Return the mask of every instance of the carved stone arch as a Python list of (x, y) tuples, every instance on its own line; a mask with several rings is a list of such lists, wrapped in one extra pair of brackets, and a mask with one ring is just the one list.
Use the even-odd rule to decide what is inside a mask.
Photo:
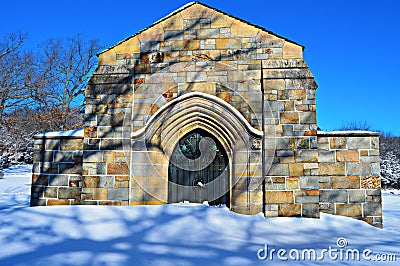
[[(209, 94), (198, 92), (191, 92), (183, 95), (161, 107), (148, 121), (142, 129), (133, 133), (132, 138), (132, 157), (131, 173), (133, 180), (137, 177), (143, 179), (143, 167), (147, 167), (146, 173), (148, 181), (138, 182), (142, 189), (162, 202), (167, 202), (166, 194), (165, 192), (168, 186), (168, 178), (167, 167), (174, 148), (182, 137), (196, 129), (201, 129), (213, 135), (223, 146), (228, 155), (231, 172), (230, 177), (231, 188), (243, 177), (248, 177), (249, 165), (255, 166), (261, 163), (261, 151), (251, 151), (254, 141), (260, 141), (262, 137), (262, 132), (252, 127), (248, 122), (234, 107), (217, 97)], [(251, 163), (249, 152), (257, 153), (258, 157)], [(148, 183), (149, 179), (153, 180), (153, 186)], [(141, 165), (136, 164), (137, 159)], [(159, 192), (164, 189), (164, 193)], [(231, 202), (230, 206), (235, 206)]]
[(261, 139), (263, 134), (262, 132), (252, 127), (248, 122), (234, 107), (215, 96), (199, 92), (192, 92), (183, 95), (160, 108), (148, 121), (142, 129), (133, 133), (133, 139), (137, 139), (145, 136), (150, 145), (155, 144), (165, 151), (169, 151), (169, 146), (174, 146), (181, 137), (193, 129), (195, 124), (202, 124), (205, 130), (214, 135), (229, 151), (233, 151), (234, 147), (238, 141), (242, 141), (247, 145), (251, 139)]

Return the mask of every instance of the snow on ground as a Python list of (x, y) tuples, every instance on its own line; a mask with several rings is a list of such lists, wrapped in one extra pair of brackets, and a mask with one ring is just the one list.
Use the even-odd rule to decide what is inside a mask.
[[(378, 229), (363, 222), (344, 217), (322, 214), (320, 219), (284, 218), (265, 219), (260, 215), (248, 216), (232, 213), (228, 209), (195, 204), (186, 204), (125, 207), (93, 206), (28, 207), (29, 199), (30, 168), (26, 166), (19, 166), (5, 170), (5, 179), (0, 179), (0, 265), (168, 265), (265, 265), (270, 264), (333, 265), (337, 264), (352, 265), (397, 265), (396, 262), (365, 261), (361, 253), (367, 249), (371, 250), (370, 258), (375, 259), (377, 254), (395, 254), (400, 261), (400, 196), (398, 191), (386, 191), (383, 198), (384, 210), (384, 230)], [(343, 250), (342, 255), (352, 249), (357, 249), (361, 255), (360, 261), (346, 260), (346, 256), (330, 259), (328, 253), (324, 253), (325, 261), (308, 260), (305, 252), (306, 260), (296, 261), (290, 259), (289, 252), (295, 257), (297, 251), (301, 255), (304, 250), (316, 249), (317, 257), (321, 257), (322, 249), (334, 249)], [(289, 259), (287, 261), (279, 260), (276, 251), (272, 254), (274, 259), (259, 260), (257, 254), (264, 256), (265, 244), (269, 255), (272, 249), (285, 249), (286, 253), (280, 255)], [(339, 249), (337, 242), (338, 238), (343, 238), (341, 243), (348, 245)], [(338, 251), (331, 256), (340, 255)]]

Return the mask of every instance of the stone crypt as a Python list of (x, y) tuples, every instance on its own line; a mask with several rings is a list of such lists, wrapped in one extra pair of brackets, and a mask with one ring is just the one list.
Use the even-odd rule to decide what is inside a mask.
[(261, 212), (267, 217), (287, 216), (318, 218), (321, 212), (357, 218), (378, 227), (382, 227), (382, 212), (380, 182), (379, 135), (373, 132), (317, 132), (316, 115), (316, 83), (303, 58), (303, 46), (267, 30), (195, 1), (188, 4), (143, 30), (100, 53), (98, 57), (98, 67), (92, 76), (86, 89), (85, 125), (82, 130), (36, 134), (32, 183), (31, 206), (88, 204), (93, 205), (123, 205), (162, 204), (188, 201), (213, 205), (225, 204), (231, 211), (244, 214), (256, 214)]

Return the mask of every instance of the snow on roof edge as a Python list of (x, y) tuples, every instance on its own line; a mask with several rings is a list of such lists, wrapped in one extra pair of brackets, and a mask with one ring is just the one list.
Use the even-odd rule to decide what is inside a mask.
[(83, 138), (84, 136), (84, 129), (75, 129), (77, 130), (59, 131), (49, 132), (39, 133), (35, 135), (34, 134), (34, 138), (58, 138), (62, 137), (79, 138)]
[(322, 136), (378, 136), (381, 134), (378, 132), (371, 131), (355, 130), (347, 130), (343, 131), (319, 131), (318, 130), (317, 135)]

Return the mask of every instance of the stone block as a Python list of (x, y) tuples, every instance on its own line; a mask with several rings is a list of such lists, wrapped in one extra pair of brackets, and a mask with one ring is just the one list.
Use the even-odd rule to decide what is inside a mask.
[(44, 190), (44, 197), (49, 198), (57, 198), (57, 196), (58, 188), (56, 187), (46, 187)]
[(39, 186), (47, 186), (48, 184), (48, 179), (49, 179), (48, 175), (33, 174), (32, 177), (32, 185)]
[(60, 149), (63, 150), (71, 150), (69, 151), (78, 150), (82, 150), (83, 148), (83, 138), (81, 139), (61, 139), (60, 145)]
[(134, 36), (122, 42), (113, 48), (113, 52), (117, 54), (121, 54), (138, 53), (140, 52), (140, 43), (138, 38), (136, 37), (138, 36)]
[(115, 181), (129, 181), (129, 176), (115, 176)]
[(306, 190), (306, 195), (309, 196), (319, 196), (319, 194), (320, 194), (318, 189), (314, 189), (310, 190)]
[(38, 162), (53, 162), (53, 151), (46, 151), (43, 150), (39, 151), (35, 151), (33, 157), (33, 161)]
[(116, 200), (114, 201), (128, 200), (129, 198), (129, 189), (125, 188), (116, 188), (114, 189), (108, 189), (108, 200)]
[(260, 30), (255, 27), (243, 22), (238, 20), (234, 20), (231, 26), (231, 30), (232, 36), (249, 37), (255, 37), (258, 33), (259, 31)]
[(347, 203), (348, 201), (348, 195), (347, 191), (343, 190), (320, 190), (320, 202), (323, 203)]
[(340, 150), (336, 151), (336, 160), (339, 162), (359, 162), (360, 160), (359, 151), (357, 150)]
[(279, 150), (290, 150), (290, 139), (288, 138), (269, 138), (271, 139), (267, 139), (266, 144), (267, 148), (269, 148)]
[(91, 188), (93, 189), (89, 189), (91, 193), (91, 199), (94, 200), (107, 200), (108, 198), (108, 189), (106, 188)]
[(321, 203), (320, 205), (319, 203), (319, 208), (321, 212), (330, 214), (334, 214), (335, 210), (335, 206), (334, 205), (336, 204), (326, 203)]
[(182, 30), (167, 30), (169, 31), (164, 31), (164, 35), (165, 41), (179, 40), (183, 40), (184, 38), (184, 31)]
[(287, 59), (294, 58), (299, 59), (303, 58), (303, 48), (300, 46), (296, 44), (290, 43), (292, 42), (285, 41), (282, 51), (283, 53), (283, 58)]
[(36, 206), (46, 206), (46, 199), (37, 199), (31, 198), (30, 205), (31, 207)]
[(103, 152), (101, 151), (89, 151), (85, 150), (84, 152), (83, 150), (83, 162), (102, 162), (103, 160)]
[(68, 176), (66, 175), (50, 175), (49, 178), (49, 186), (67, 186), (69, 185), (68, 180)]
[(155, 25), (143, 31), (139, 34), (138, 33), (137, 37), (140, 42), (153, 41), (163, 41), (164, 39), (164, 30), (161, 25), (162, 24), (153, 24)]
[(366, 195), (369, 196), (381, 196), (381, 189), (366, 189)]
[(378, 150), (379, 150), (379, 137), (371, 137), (371, 149)]
[(282, 112), (284, 113), (280, 113), (280, 124), (298, 124), (299, 122), (299, 113), (297, 112)]
[(230, 28), (233, 22), (233, 19), (230, 17), (222, 14), (218, 12), (216, 12), (212, 15), (211, 20), (211, 28)]
[(319, 175), (324, 176), (328, 175), (329, 176), (344, 176), (346, 175), (346, 171), (345, 164), (343, 163), (319, 163), (319, 167), (318, 171)]
[(308, 204), (318, 204), (319, 202), (319, 197), (317, 196), (296, 196), (295, 199), (295, 203)]
[[(264, 79), (264, 89), (265, 91), (280, 90), (285, 90), (286, 86), (285, 84), (286, 84), (284, 79)], [(286, 105), (290, 103), (292, 107), (293, 107), (293, 101), (285, 101)], [(294, 111), (294, 108), (292, 108), (290, 109), (292, 110), (288, 110), (284, 109), (287, 111)]]
[(100, 184), (100, 177), (98, 176), (83, 176), (82, 181), (83, 179), (83, 187), (86, 188), (98, 188)]
[[(188, 87), (187, 85), (186, 91), (189, 92), (195, 91), (209, 94), (214, 95), (216, 94), (216, 84), (211, 82), (200, 82), (206, 79), (201, 72), (189, 72), (187, 73), (187, 77), (188, 81), (193, 82), (195, 83), (187, 83)], [(194, 81), (198, 81), (199, 82), (194, 82)]]
[(200, 19), (211, 18), (211, 17), (215, 11), (214, 9), (211, 9), (201, 5), (202, 4), (196, 3), (194, 3), (194, 4), (184, 9), (180, 12), (180, 14), (184, 20), (193, 19)]
[(318, 150), (296, 150), (295, 153), (295, 160), (296, 162), (307, 163), (317, 163), (318, 161)]
[(184, 25), (182, 16), (178, 14), (175, 15), (170, 17), (160, 22), (162, 26), (165, 31), (174, 30), (182, 30), (184, 29)]
[[(335, 151), (331, 151), (319, 150), (318, 153), (318, 162), (325, 163), (331, 162), (334, 163), (336, 162), (335, 157)], [(320, 146), (320, 144), (317, 145)]]
[(294, 196), (292, 191), (266, 191), (266, 203), (269, 204), (293, 204), (294, 202)]
[(172, 41), (172, 48), (173, 50), (182, 51), (199, 50), (200, 48), (200, 41), (198, 40), (175, 40), (177, 41)]
[(380, 175), (380, 163), (373, 163), (369, 164), (371, 165), (371, 175), (376, 176)]
[(375, 163), (380, 163), (380, 157), (378, 156), (374, 156), (370, 155), (372, 156), (366, 156), (360, 157), (360, 162)]
[(370, 149), (371, 147), (371, 138), (369, 137), (348, 137), (347, 140), (347, 148), (350, 149)]
[(308, 112), (300, 112), (300, 124), (316, 124), (316, 112), (311, 112), (312, 111)]
[(197, 30), (197, 38), (200, 39), (215, 39), (220, 37), (219, 34), (219, 29), (201, 29)]
[(60, 140), (58, 139), (52, 139), (48, 140), (42, 140), (44, 143), (45, 149), (46, 151), (53, 150), (59, 150), (60, 148)]
[(371, 165), (368, 163), (346, 163), (346, 169), (347, 175), (352, 176), (357, 176), (355, 175), (364, 176), (370, 176), (371, 174)]
[(116, 63), (116, 54), (114, 50), (112, 49), (110, 50), (109, 50), (100, 54), (99, 56), (98, 65), (112, 65)]
[(47, 206), (51, 206), (64, 205), (70, 205), (70, 201), (68, 199), (58, 200), (49, 199), (48, 201), (47, 199)]
[(362, 203), (366, 201), (366, 194), (365, 190), (348, 190), (349, 198), (349, 203)]
[(61, 162), (66, 162), (73, 163), (75, 162), (74, 158), (75, 152), (73, 151), (60, 152), (62, 151), (58, 152), (55, 152), (54, 155), (54, 162), (58, 163)]
[(318, 176), (301, 176), (299, 179), (299, 185), (300, 189), (319, 189), (319, 181)]
[(358, 176), (333, 176), (332, 179), (332, 188), (335, 189), (360, 189), (360, 177)]
[(380, 176), (365, 176), (361, 177), (361, 188), (364, 189), (376, 189), (381, 187), (381, 180)]
[(289, 175), (292, 176), (302, 176), (303, 174), (304, 169), (303, 168), (303, 164), (299, 163), (295, 164), (289, 164)]
[(82, 164), (80, 163), (59, 163), (59, 174), (82, 174)]
[(129, 173), (129, 167), (127, 163), (108, 163), (107, 166), (107, 175), (128, 175)]
[(220, 39), (216, 39), (216, 48), (217, 50), (230, 49), (241, 49), (241, 43), (240, 39), (230, 38), (222, 38)]
[(288, 164), (272, 164), (267, 175), (270, 176), (289, 176), (289, 168)]
[(301, 204), (279, 204), (279, 206), (278, 213), (279, 217), (300, 217), (301, 215)]
[(61, 199), (75, 199), (80, 198), (81, 193), (81, 189), (79, 188), (73, 188), (67, 187), (69, 188), (64, 187), (60, 187), (58, 191), (58, 198)]
[[(193, 55), (192, 59), (195, 61), (213, 61), (220, 60), (220, 51), (216, 50), (201, 50), (199, 51), (193, 51)], [(224, 74), (220, 73), (219, 74), (223, 74), (217, 76), (225, 76)], [(208, 68), (204, 67), (203, 70), (205, 70)], [(216, 74), (217, 74), (217, 73), (213, 73)]]
[(335, 214), (338, 215), (346, 216), (351, 217), (361, 217), (362, 215), (362, 205), (360, 204), (335, 204)]
[(278, 215), (278, 211), (265, 211), (265, 217), (278, 217), (279, 213)]
[(286, 189), (289, 190), (295, 190), (299, 189), (299, 178), (297, 177), (287, 177), (286, 180)]
[(293, 90), (289, 90), (289, 99), (292, 100), (302, 100), (306, 99), (306, 90), (304, 89), (297, 89)]
[(319, 218), (320, 216), (319, 204), (317, 203), (313, 204), (309, 204), (305, 203), (306, 204), (302, 204), (302, 217), (311, 218)]
[(303, 166), (305, 170), (310, 169), (318, 169), (318, 163), (304, 163)]
[(344, 137), (331, 137), (330, 140), (330, 149), (345, 149), (347, 144), (346, 138)]
[[(102, 139), (100, 145), (100, 149), (103, 150), (110, 150), (114, 151), (117, 150), (121, 150), (125, 147), (122, 145), (129, 142), (127, 141), (126, 140), (124, 144), (124, 139)], [(98, 154), (97, 156), (99, 156)], [(149, 106), (150, 108), (150, 105)]]
[(310, 147), (310, 143), (309, 138), (290, 138), (290, 147), (292, 150), (299, 149), (309, 149)]
[(276, 152), (276, 156), (281, 157), (294, 157), (294, 151), (292, 150), (277, 150)]
[(100, 176), (100, 178), (99, 187), (104, 188), (110, 188), (114, 187), (114, 177), (112, 176)]

